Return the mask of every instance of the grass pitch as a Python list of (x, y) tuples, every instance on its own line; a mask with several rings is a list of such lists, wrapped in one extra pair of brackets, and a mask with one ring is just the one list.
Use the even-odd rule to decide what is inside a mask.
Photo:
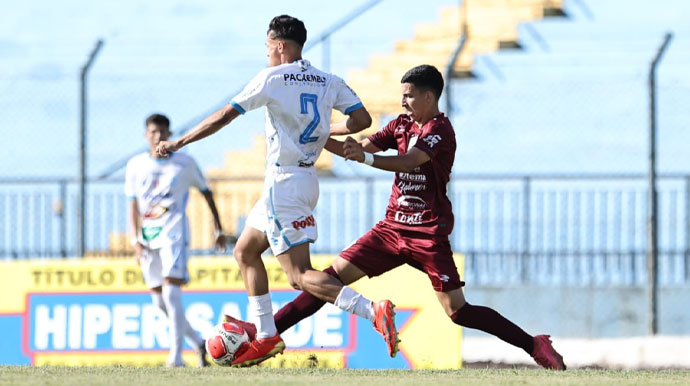
[(293, 385), (316, 384), (343, 385), (427, 385), (449, 384), (472, 385), (660, 385), (690, 385), (690, 370), (640, 371), (588, 370), (570, 370), (565, 372), (525, 369), (470, 369), (439, 371), (301, 369), (274, 369), (264, 368), (234, 369), (214, 367), (204, 369), (188, 368), (173, 369), (150, 367), (50, 367), (0, 366), (0, 385), (22, 386), (27, 385), (78, 385), (82, 386), (99, 385), (113, 386), (118, 385), (137, 386), (160, 385), (200, 385), (207, 386), (236, 384), (241, 385)]

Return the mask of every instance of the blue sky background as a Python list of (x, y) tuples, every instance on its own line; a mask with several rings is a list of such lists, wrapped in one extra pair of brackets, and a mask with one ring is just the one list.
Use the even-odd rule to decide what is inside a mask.
[[(6, 144), (0, 158), (0, 176), (74, 176), (77, 172), (79, 113), (79, 70), (99, 37), (106, 41), (90, 75), (89, 95), (88, 175), (97, 175), (114, 162), (143, 146), (143, 119), (152, 112), (163, 112), (171, 117), (174, 130), (227, 99), (266, 64), (264, 41), (268, 21), (277, 14), (288, 13), (305, 21), (310, 37), (315, 37), (364, 1), (349, 3), (314, 1), (289, 2), (269, 0), (252, 2), (218, 1), (70, 1), (26, 1), (3, 5), (0, 28), (0, 128)], [(666, 30), (677, 33), (660, 70), (660, 168), (665, 171), (690, 171), (690, 157), (686, 149), (690, 119), (690, 46), (689, 3), (681, 0), (667, 0), (662, 7), (650, 1), (566, 1), (567, 18), (535, 22), (520, 28), (522, 50), (477, 57), (474, 80), (455, 81), (457, 110), (453, 116), (459, 144), (455, 173), (514, 172), (645, 172), (646, 162), (646, 74), (649, 63)], [(458, 4), (454, 1), (384, 1), (333, 36), (331, 71), (345, 78), (349, 69), (365, 67), (370, 54), (392, 51), (394, 41), (412, 37), (414, 23), (437, 20), (441, 5)], [(224, 151), (249, 147), (253, 136), (263, 132), (263, 111), (254, 111), (236, 121), (212, 138), (189, 146), (189, 151), (205, 169), (222, 166)], [(369, 168), (338, 163), (335, 170), (342, 174), (371, 173)], [(304, 55), (319, 67), (323, 62), (321, 46)]]

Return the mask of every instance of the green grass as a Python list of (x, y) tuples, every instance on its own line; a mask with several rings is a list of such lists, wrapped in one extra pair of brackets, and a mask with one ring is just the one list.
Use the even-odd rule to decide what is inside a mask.
[(308, 369), (272, 369), (264, 368), (234, 369), (214, 367), (205, 369), (187, 368), (173, 369), (150, 367), (47, 367), (0, 366), (0, 385), (76, 385), (80, 386), (109, 385), (145, 386), (150, 385), (201, 385), (205, 386), (234, 384), (250, 386), (263, 385), (342, 384), (357, 385), (418, 385), (422, 384), (497, 385), (683, 385), (690, 384), (690, 370), (637, 371), (591, 370), (570, 370), (565, 372), (525, 369), (466, 369), (449, 371), (358, 370)]

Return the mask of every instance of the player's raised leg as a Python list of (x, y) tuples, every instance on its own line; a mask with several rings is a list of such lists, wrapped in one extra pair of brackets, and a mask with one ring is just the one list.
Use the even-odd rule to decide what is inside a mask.
[[(384, 339), (390, 356), (395, 357), (398, 351), (398, 346), (400, 341), (394, 319), (395, 315), (394, 308), (394, 304), (389, 300), (383, 300), (372, 304), (374, 308), (374, 316), (373, 327)], [(348, 285), (367, 275), (367, 273), (349, 260), (339, 256), (333, 263), (334, 270), (338, 273), (339, 277)]]
[(537, 363), (546, 369), (562, 370), (566, 369), (562, 356), (553, 348), (547, 335), (540, 335), (533, 337), (494, 310), (488, 307), (472, 305), (466, 302), (461, 287), (447, 292), (436, 292), (437, 296), (442, 306), (453, 322), (461, 326), (480, 330), (493, 335), (508, 343), (521, 348), (534, 358)]
[[(275, 315), (274, 320), (279, 334), (281, 334), (302, 320), (314, 314), (326, 304), (327, 302), (316, 297), (308, 292), (302, 291), (297, 297), (287, 304), (282, 307)], [(333, 267), (334, 266), (330, 266), (322, 271), (339, 280), (343, 285), (351, 284), (343, 282)]]
[[(362, 278), (366, 273), (347, 260), (341, 257), (336, 258), (332, 266), (321, 272), (313, 270), (309, 262), (304, 260), (303, 256), (298, 257), (294, 260), (290, 260), (285, 256), (281, 262), (295, 288), (303, 289), (303, 293), (278, 311), (275, 317), (277, 328), (281, 333), (305, 318), (317, 312), (327, 301), (346, 311), (368, 319), (373, 323), (374, 327), (384, 338), (390, 356), (394, 357), (397, 353), (399, 340), (394, 321), (394, 304), (388, 300), (373, 303), (352, 289), (348, 285)], [(327, 284), (317, 281), (327, 279)], [(308, 293), (310, 287), (316, 294)]]
[(277, 333), (273, 316), (271, 298), (268, 289), (268, 276), (260, 254), (269, 247), (266, 235), (262, 232), (250, 226), (245, 227), (235, 247), (234, 254), (241, 271), (249, 299), (248, 319), (256, 325), (255, 339), (250, 343), (250, 347), (233, 361), (233, 366), (242, 367), (251, 366), (259, 363), (282, 352), (285, 348), (285, 344)]

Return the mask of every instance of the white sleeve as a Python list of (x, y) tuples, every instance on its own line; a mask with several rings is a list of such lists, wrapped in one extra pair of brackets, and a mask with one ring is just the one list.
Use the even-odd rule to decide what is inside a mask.
[(334, 106), (334, 108), (344, 114), (349, 115), (351, 112), (363, 107), (363, 105), (360, 99), (352, 89), (340, 78), (334, 76), (334, 84), (337, 95)]
[(190, 181), (190, 185), (196, 187), (199, 191), (203, 192), (207, 192), (210, 190), (204, 177), (197, 164), (194, 160), (190, 158), (190, 161), (187, 167), (188, 171), (187, 173)]
[(248, 83), (240, 93), (233, 98), (230, 103), (236, 110), (242, 114), (260, 107), (267, 105), (270, 100), (270, 97), (268, 91), (270, 80), (270, 68), (261, 71)]
[(126, 165), (124, 193), (128, 199), (136, 199), (136, 194), (135, 189), (136, 181), (135, 168), (131, 159)]

